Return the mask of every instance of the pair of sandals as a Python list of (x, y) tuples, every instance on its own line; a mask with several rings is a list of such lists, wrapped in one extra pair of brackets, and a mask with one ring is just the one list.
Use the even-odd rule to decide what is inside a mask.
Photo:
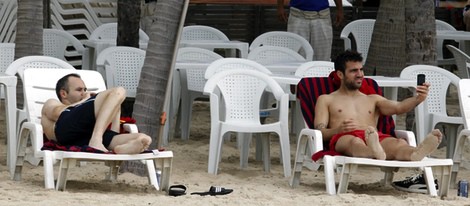
[[(193, 195), (198, 195), (202, 196), (211, 195), (211, 196), (222, 195), (231, 194), (229, 193), (233, 192), (233, 189), (229, 189), (217, 186), (211, 186), (208, 192), (194, 192), (190, 194)], [(182, 185), (174, 185), (169, 187), (169, 195), (172, 196), (178, 196), (185, 195), (186, 193), (186, 186)]]

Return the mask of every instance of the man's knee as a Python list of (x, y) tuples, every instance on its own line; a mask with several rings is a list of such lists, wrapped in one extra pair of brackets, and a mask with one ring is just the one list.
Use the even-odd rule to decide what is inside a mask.
[(108, 90), (110, 91), (109, 95), (111, 95), (122, 98), (123, 99), (127, 98), (126, 97), (126, 92), (125, 88), (121, 87), (115, 87)]
[(151, 137), (145, 134), (141, 133), (140, 132), (137, 138), (144, 144), (149, 145), (150, 145), (152, 141)]

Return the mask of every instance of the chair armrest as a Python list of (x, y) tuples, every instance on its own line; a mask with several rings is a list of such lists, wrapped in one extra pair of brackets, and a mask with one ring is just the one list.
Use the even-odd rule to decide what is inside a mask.
[(43, 130), (42, 126), (38, 123), (28, 122), (24, 122), (26, 123), (23, 123), (20, 130), (20, 134), (18, 144), (25, 143), (22, 141), (27, 141), (27, 137), (31, 137), (31, 140), (34, 153), (37, 155), (37, 152), (41, 152), (41, 149), (43, 145)]
[(406, 140), (410, 146), (417, 147), (416, 140), (414, 133), (410, 131), (402, 130), (395, 130), (395, 133), (397, 138), (401, 138)]
[(322, 135), (320, 130), (305, 128), (306, 129), (302, 129), (299, 134), (299, 137), (301, 137), (305, 135), (310, 137), (312, 141), (313, 142), (308, 144), (310, 148), (308, 149), (314, 153), (323, 150), (323, 140)]
[(126, 123), (124, 124), (123, 125), (123, 129), (128, 132), (131, 133), (138, 133), (138, 130), (137, 125), (133, 124)]

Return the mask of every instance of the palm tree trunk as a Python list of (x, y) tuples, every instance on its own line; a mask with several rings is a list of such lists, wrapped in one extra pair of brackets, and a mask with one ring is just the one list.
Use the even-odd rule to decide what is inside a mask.
[(187, 6), (187, 0), (182, 1), (168, 0), (158, 0), (157, 3), (156, 21), (151, 25), (149, 34), (150, 38), (146, 54), (144, 66), (142, 70), (133, 111), (133, 116), (136, 120), (140, 131), (147, 134), (152, 137), (153, 141), (151, 147), (155, 148), (158, 143), (159, 131), (162, 126), (160, 123), (160, 118), (163, 113), (165, 96), (167, 89), (168, 82), (171, 78), (170, 73), (177, 46), (177, 37), (179, 33), (179, 27), (180, 21), (185, 21), (182, 18), (185, 5)]
[(35, 0), (18, 0), (17, 21), (17, 27), (15, 44), (15, 59), (30, 55), (43, 55), (42, 33), (43, 35), (43, 1)]

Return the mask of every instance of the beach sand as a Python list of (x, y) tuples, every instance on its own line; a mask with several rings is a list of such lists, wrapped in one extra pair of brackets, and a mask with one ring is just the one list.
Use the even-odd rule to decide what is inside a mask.
[[(170, 184), (184, 184), (187, 188), (187, 195), (176, 197), (169, 196), (164, 192), (158, 192), (147, 183), (147, 178), (128, 173), (119, 174), (117, 182), (108, 182), (103, 179), (108, 168), (102, 163), (93, 162), (74, 169), (69, 172), (66, 191), (44, 190), (43, 171), (43, 166), (33, 166), (27, 163), (23, 169), (21, 181), (12, 181), (7, 170), (3, 103), (1, 108), (0, 123), (0, 174), (0, 205), (97, 205), (190, 205), (194, 206), (221, 205), (336, 205), (470, 205), (470, 199), (458, 197), (456, 189), (450, 189), (449, 195), (443, 199), (423, 194), (400, 192), (389, 185), (383, 186), (379, 183), (384, 174), (376, 167), (360, 167), (357, 172), (352, 175), (347, 193), (333, 196), (326, 194), (323, 171), (311, 171), (305, 168), (302, 174), (301, 183), (298, 188), (291, 188), (288, 184), (288, 178), (284, 178), (282, 166), (279, 160), (279, 146), (277, 137), (271, 138), (271, 172), (267, 173), (263, 171), (262, 163), (254, 160), (254, 147), (251, 148), (248, 169), (239, 169), (239, 154), (234, 140), (223, 144), (222, 160), (219, 166), (218, 175), (207, 174), (207, 165), (210, 129), (209, 108), (207, 102), (198, 102), (194, 107), (191, 134), (189, 141), (183, 141), (178, 138), (173, 138), (165, 148), (174, 152), (173, 166)], [(212, 186), (220, 186), (235, 190), (231, 194), (223, 196), (204, 196), (192, 195), (188, 193), (207, 191)], [(465, 149), (465, 160), (457, 179), (470, 179), (470, 174), (468, 161), (470, 157), (470, 150), (468, 145)], [(400, 180), (419, 171), (401, 168), (396, 174), (394, 180)], [(295, 136), (291, 135), (291, 152), (293, 160), (296, 146)], [(445, 148), (442, 148), (431, 155), (437, 157), (445, 157)], [(54, 172), (57, 176), (57, 166)]]

